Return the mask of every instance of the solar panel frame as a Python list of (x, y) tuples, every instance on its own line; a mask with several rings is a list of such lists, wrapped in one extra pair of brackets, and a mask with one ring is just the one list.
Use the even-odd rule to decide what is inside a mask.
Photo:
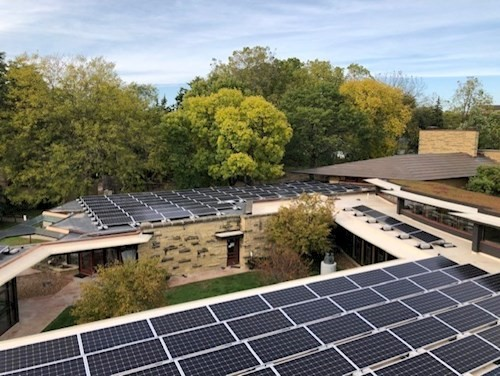
[(357, 284), (362, 287), (367, 287), (375, 285), (393, 280), (396, 278), (386, 272), (382, 269), (376, 269), (370, 271), (354, 274), (346, 276), (351, 280)]
[(378, 294), (370, 288), (363, 288), (365, 289), (356, 290), (346, 293), (335, 295), (329, 298), (342, 308), (347, 311), (349, 311), (363, 307), (369, 306), (382, 303), (387, 301), (385, 298)]
[(423, 347), (448, 339), (456, 337), (459, 333), (434, 317), (423, 318), (423, 319), (407, 323), (390, 329), (390, 331), (403, 340), (415, 349)]
[(495, 360), (500, 359), (500, 351), (484, 341), (475, 335), (472, 335), (450, 343), (433, 350), (432, 353), (451, 367), (461, 374), (472, 371), (473, 370)]
[(218, 318), (220, 320), (226, 320), (248, 315), (253, 313), (265, 311), (270, 309), (270, 307), (263, 299), (256, 295), (248, 297), (226, 301), (227, 302), (218, 303), (210, 305), (210, 308)]
[(495, 292), (500, 292), (500, 273), (499, 273), (487, 276), (477, 279), (476, 282), (480, 284), (480, 285), (489, 289)]
[(136, 372), (131, 373), (127, 373), (127, 376), (181, 376), (181, 375), (175, 363), (167, 363), (159, 366), (141, 370)]
[(430, 270), (436, 270), (458, 265), (457, 263), (446, 258), (442, 256), (437, 256), (435, 257), (434, 257), (422, 260), (417, 260), (416, 263)]
[(41, 376), (64, 375), (86, 375), (86, 372), (84, 363), (83, 358), (74, 359), (62, 362), (45, 365), (39, 367), (26, 370), (14, 373), (13, 374), (9, 373), (9, 375), (18, 376)]
[(251, 338), (257, 336), (286, 328), (294, 325), (283, 313), (278, 310), (273, 310), (229, 321), (227, 323), (231, 329), (239, 339)]
[(293, 320), (296, 324), (300, 324), (317, 320), (338, 315), (344, 311), (325, 297), (321, 299), (315, 300), (294, 305), (283, 308), (283, 310), (287, 316)]
[(403, 223), (395, 225), (394, 224), (393, 228), (404, 233), (408, 234), (412, 235), (411, 234), (416, 232), (421, 231), (420, 229), (410, 225), (406, 223)]
[(261, 295), (271, 306), (275, 308), (284, 306), (300, 302), (311, 300), (318, 297), (310, 290), (304, 286), (297, 286), (289, 288), (265, 293)]
[(467, 281), (456, 285), (441, 289), (440, 291), (446, 295), (462, 303), (469, 302), (492, 295), (492, 292), (471, 281)]
[(500, 326), (498, 325), (493, 327), (477, 333), (478, 336), (486, 340), (497, 347), (498, 348), (500, 348)]
[(380, 294), (389, 300), (393, 300), (399, 298), (423, 292), (424, 290), (409, 280), (405, 279), (401, 279), (393, 281), (387, 283), (371, 287)]
[(473, 265), (469, 264), (460, 265), (453, 267), (447, 268), (444, 272), (452, 276), (457, 279), (462, 280), (472, 279), (477, 277), (482, 276), (487, 274), (487, 272)]
[(420, 286), (427, 290), (429, 290), (449, 285), (454, 284), (459, 282), (458, 280), (439, 270), (436, 270), (431, 272), (415, 276), (410, 277), (409, 279)]
[(384, 268), (382, 269), (398, 278), (403, 278), (425, 273), (429, 271), (429, 270), (413, 262), (405, 263)]
[(412, 237), (422, 241), (426, 243), (431, 244), (439, 241), (443, 241), (443, 239), (437, 236), (432, 234), (425, 231), (419, 231), (421, 232), (412, 233), (411, 236)]
[(428, 353), (423, 353), (423, 354), (406, 359), (399, 362), (380, 369), (376, 371), (377, 376), (394, 376), (407, 375), (430, 376), (455, 376), (456, 374), (442, 363), (434, 358), (433, 356)]
[(308, 329), (312, 331), (324, 344), (334, 343), (372, 332), (375, 328), (369, 324), (355, 313), (350, 313), (345, 315), (315, 323), (307, 325)]
[(403, 299), (402, 302), (418, 312), (422, 315), (439, 311), (453, 307), (458, 305), (459, 303), (438, 291), (433, 291), (422, 294), (416, 296)]
[(455, 329), (461, 332), (465, 332), (496, 322), (498, 318), (486, 312), (480, 308), (474, 305), (466, 305), (452, 310), (437, 314), (436, 317)]
[(164, 335), (174, 333), (188, 329), (190, 329), (214, 323), (216, 320), (207, 308), (208, 307), (201, 307), (187, 310), (152, 318), (150, 320), (155, 330), (158, 335)]
[(419, 314), (398, 301), (396, 301), (374, 307), (365, 309), (358, 311), (358, 314), (377, 328), (386, 327), (398, 323), (413, 319), (419, 316)]
[(477, 302), (474, 304), (476, 305), (499, 317), (500, 317), (500, 295), (499, 295), (494, 296), (494, 297)]
[(359, 286), (358, 286), (346, 277), (337, 277), (326, 280), (310, 283), (306, 286), (315, 292), (318, 296), (327, 296), (354, 290), (359, 289)]

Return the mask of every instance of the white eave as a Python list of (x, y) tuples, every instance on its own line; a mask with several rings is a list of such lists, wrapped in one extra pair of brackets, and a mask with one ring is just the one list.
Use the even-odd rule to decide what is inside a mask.
[(425, 196), (409, 192), (398, 190), (400, 191), (384, 190), (383, 193), (394, 196), (399, 198), (406, 199), (420, 203), (436, 207), (445, 209), (456, 212), (469, 213), (477, 213), (478, 209), (476, 208), (454, 203)]
[(397, 191), (401, 190), (401, 186), (397, 185), (398, 184), (391, 183), (385, 180), (377, 178), (371, 178), (369, 179), (365, 179), (364, 181), (370, 184), (374, 185), (378, 187), (386, 190)]
[(452, 215), (467, 219), (473, 222), (490, 226), (498, 228), (500, 228), (500, 218), (497, 216), (489, 215), (481, 213), (461, 213), (453, 212)]
[(228, 232), (224, 232), (216, 233), (215, 236), (222, 239), (233, 237), (243, 236), (244, 233), (241, 231), (226, 231)]
[(81, 240), (63, 241), (57, 242), (43, 243), (15, 256), (12, 256), (12, 260), (5, 261), (0, 264), (0, 286), (17, 276), (18, 274), (50, 256), (98, 249), (108, 248), (146, 243), (150, 240), (152, 235), (134, 233), (132, 234), (124, 234), (109, 236), (105, 236)]

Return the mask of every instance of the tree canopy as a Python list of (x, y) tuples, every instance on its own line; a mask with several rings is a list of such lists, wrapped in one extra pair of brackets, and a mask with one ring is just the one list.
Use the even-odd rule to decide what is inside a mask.
[(478, 167), (476, 175), (470, 178), (467, 185), (467, 189), (472, 191), (485, 193), (491, 195), (500, 196), (500, 166), (496, 165), (488, 166), (487, 164), (482, 166)]

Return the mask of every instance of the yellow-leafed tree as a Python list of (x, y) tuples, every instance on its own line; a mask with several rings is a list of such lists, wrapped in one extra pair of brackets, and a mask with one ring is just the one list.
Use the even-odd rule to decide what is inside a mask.
[(368, 120), (363, 139), (365, 144), (363, 147), (368, 151), (367, 158), (376, 158), (396, 154), (398, 140), (404, 133), (407, 125), (411, 118), (411, 110), (409, 106), (405, 104), (403, 91), (373, 79), (368, 78), (360, 80), (349, 80), (342, 84), (340, 88), (340, 93), (346, 97), (361, 111), (367, 116)]

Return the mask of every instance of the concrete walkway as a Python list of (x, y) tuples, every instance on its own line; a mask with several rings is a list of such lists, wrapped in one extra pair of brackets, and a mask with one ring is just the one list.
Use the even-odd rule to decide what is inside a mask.
[[(73, 304), (80, 296), (82, 283), (88, 283), (93, 278), (73, 278), (73, 280), (62, 289), (54, 295), (37, 297), (19, 300), (19, 307), (20, 321), (0, 337), (0, 340), (4, 340), (16, 338), (39, 333), (48, 325), (67, 307)], [(169, 281), (169, 287), (176, 286), (198, 281), (222, 277), (248, 271), (247, 269), (241, 268), (225, 268), (202, 272), (192, 275), (171, 277)]]

